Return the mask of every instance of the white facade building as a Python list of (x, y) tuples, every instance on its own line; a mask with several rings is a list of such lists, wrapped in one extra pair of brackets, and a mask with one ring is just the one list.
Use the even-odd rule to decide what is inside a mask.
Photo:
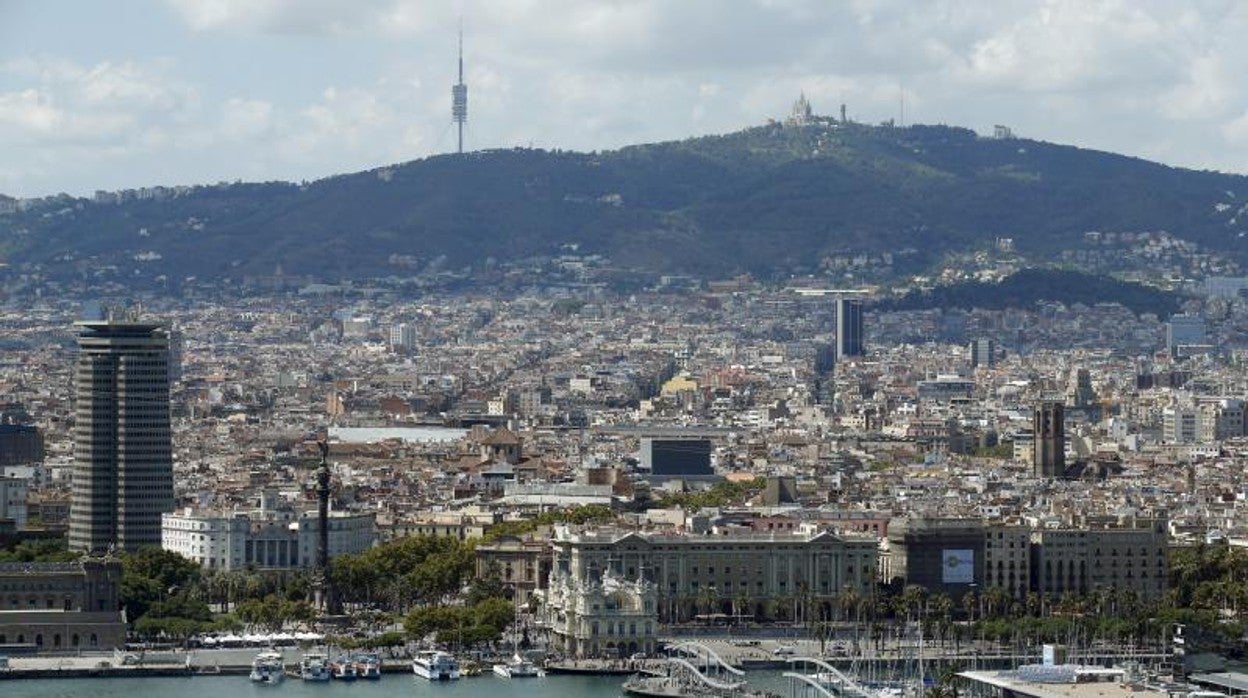
[[(285, 569), (310, 568), (315, 566), (319, 539), (319, 521), (315, 510), (296, 515), (292, 512), (246, 513), (198, 512), (186, 509), (164, 515), (162, 529), (162, 547), (194, 561), (205, 569), (235, 570), (240, 569)], [(329, 518), (329, 555), (331, 559), (339, 555), (362, 552), (373, 546), (378, 538), (375, 515), (335, 512)]]

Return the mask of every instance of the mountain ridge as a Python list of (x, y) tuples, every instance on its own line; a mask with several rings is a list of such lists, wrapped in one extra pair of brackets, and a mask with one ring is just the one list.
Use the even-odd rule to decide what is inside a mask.
[(1248, 257), (1248, 207), (1238, 202), (1238, 192), (1248, 192), (1248, 177), (1170, 167), (1138, 158), (1030, 140), (984, 138), (965, 128), (941, 126), (884, 127), (826, 121), (806, 126), (771, 124), (729, 133), (594, 152), (505, 149), (424, 158), (299, 184), (279, 182), (220, 185), (101, 195), (101, 201), (54, 197), (25, 211), (0, 208), (0, 252), (11, 269), (36, 268), (57, 278), (81, 278), (115, 267), (118, 278), (265, 275), (276, 269), (323, 278), (368, 278), (441, 269), (482, 268), (518, 259), (557, 256), (572, 248), (624, 270), (718, 277), (749, 273), (764, 277), (822, 273), (829, 257), (863, 253), (888, 255), (897, 275), (927, 269), (944, 256), (982, 248), (998, 237), (1010, 237), (1024, 256), (1042, 261), (1079, 242), (1090, 231), (1165, 232), (1238, 262)]

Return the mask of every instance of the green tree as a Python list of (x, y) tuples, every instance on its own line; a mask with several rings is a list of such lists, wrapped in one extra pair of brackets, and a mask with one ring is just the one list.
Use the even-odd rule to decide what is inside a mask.
[(503, 580), (501, 564), (496, 560), (491, 560), (486, 567), (485, 573), (472, 581), (466, 600), (467, 604), (474, 605), (487, 599), (496, 598), (508, 598), (509, 590)]
[(16, 543), (10, 548), (0, 549), (0, 562), (67, 562), (76, 560), (81, 557), (81, 553), (68, 550), (67, 538), (57, 538), (55, 539), (45, 539), (27, 540)]
[(473, 573), (475, 561), (471, 546), (455, 539), (424, 536), (412, 536), (387, 543), (355, 555), (343, 555), (334, 560), (330, 570), (333, 582), (346, 601), (361, 604), (383, 603), (392, 611), (402, 613), (414, 602), (441, 602), (458, 593)]

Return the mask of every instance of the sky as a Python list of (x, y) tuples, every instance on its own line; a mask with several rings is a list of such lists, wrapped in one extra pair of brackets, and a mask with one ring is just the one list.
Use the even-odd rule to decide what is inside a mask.
[(456, 79), (456, 31), (462, 16), (469, 105), (466, 149), (524, 146), (588, 151), (737, 130), (785, 116), (799, 93), (805, 92), (817, 113), (836, 114), (842, 102), (857, 122), (950, 123), (988, 134), (995, 124), (1007, 125), (1019, 136), (1118, 152), (1185, 167), (1248, 173), (1248, 3), (1237, 0), (1030, 0), (363, 0), (0, 0), (0, 193), (23, 197), (221, 181), (308, 180), (446, 153), (456, 146), (450, 118), (450, 87)]

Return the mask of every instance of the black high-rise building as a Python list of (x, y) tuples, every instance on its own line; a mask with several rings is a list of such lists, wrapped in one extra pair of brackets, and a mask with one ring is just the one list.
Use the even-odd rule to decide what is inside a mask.
[(837, 315), (836, 360), (846, 357), (862, 356), (864, 352), (863, 345), (863, 316), (862, 301), (857, 299), (841, 298), (837, 300)]

